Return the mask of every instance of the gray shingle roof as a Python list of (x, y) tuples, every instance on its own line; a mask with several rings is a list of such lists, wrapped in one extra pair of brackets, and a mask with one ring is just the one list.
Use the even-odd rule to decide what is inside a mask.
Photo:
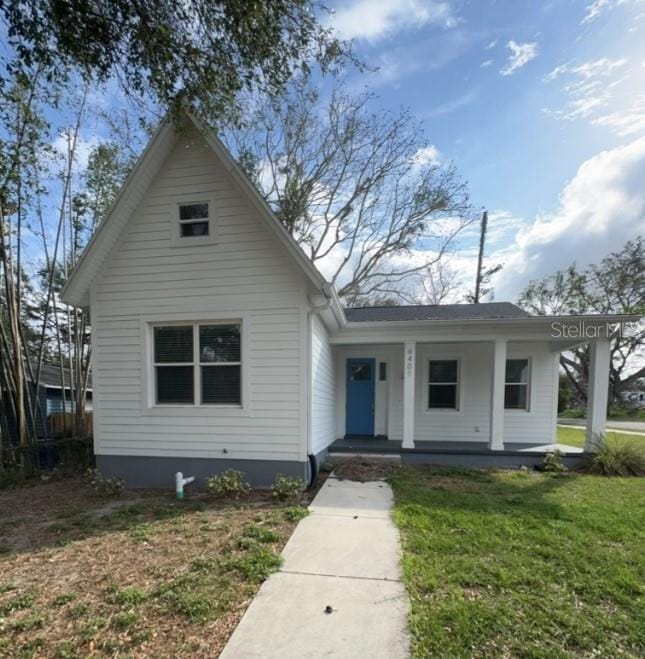
[[(61, 374), (60, 367), (57, 365), (49, 363), (43, 363), (41, 367), (40, 382), (42, 386), (60, 387), (61, 383)], [(63, 371), (66, 388), (68, 388), (70, 384), (70, 372), (68, 368), (64, 368)], [(91, 373), (88, 380), (88, 388), (92, 389)], [(32, 363), (35, 376), (36, 364), (35, 359)]]
[(348, 321), (353, 322), (445, 320), (493, 319), (508, 318), (525, 318), (531, 315), (510, 302), (490, 302), (492, 303), (401, 306), (392, 306), (349, 308), (344, 309)]

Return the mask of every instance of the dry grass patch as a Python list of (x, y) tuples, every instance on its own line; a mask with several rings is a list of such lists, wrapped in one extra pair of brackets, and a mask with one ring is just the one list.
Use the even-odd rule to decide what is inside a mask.
[(38, 485), (0, 493), (1, 527), (5, 551), (0, 556), (0, 656), (25, 657), (146, 656), (217, 656), (261, 583), (280, 563), (279, 553), (301, 515), (298, 509), (276, 506), (268, 493), (252, 493), (247, 499), (232, 503), (198, 495), (179, 503), (157, 492), (126, 492), (119, 501), (97, 500), (81, 481), (68, 481)]

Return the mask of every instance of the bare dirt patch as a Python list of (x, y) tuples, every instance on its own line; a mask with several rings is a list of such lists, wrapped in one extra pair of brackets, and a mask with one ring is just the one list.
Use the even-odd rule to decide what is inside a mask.
[(254, 492), (245, 501), (227, 502), (196, 493), (179, 503), (169, 494), (146, 491), (129, 491), (116, 501), (98, 500), (82, 481), (70, 480), (25, 487), (0, 493), (0, 529), (2, 549), (0, 556), (0, 656), (43, 657), (173, 656), (214, 657), (220, 652), (264, 578), (279, 566), (279, 553), (302, 514), (302, 508), (274, 505), (268, 493)]
[(393, 460), (374, 459), (359, 457), (353, 457), (349, 458), (334, 458), (333, 463), (333, 474), (338, 478), (363, 482), (386, 479), (400, 468), (400, 464)]

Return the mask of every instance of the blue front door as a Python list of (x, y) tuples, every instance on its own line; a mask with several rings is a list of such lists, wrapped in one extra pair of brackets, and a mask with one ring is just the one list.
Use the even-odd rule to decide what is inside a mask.
[(347, 360), (346, 411), (346, 436), (374, 436), (374, 408), (375, 386), (375, 359), (352, 358)]

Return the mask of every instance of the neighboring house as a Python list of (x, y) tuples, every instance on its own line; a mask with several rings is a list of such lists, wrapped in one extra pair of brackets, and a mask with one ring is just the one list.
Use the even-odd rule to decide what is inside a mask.
[[(372, 438), (374, 445), (399, 448), (407, 459), (434, 461), (433, 446), (457, 456), (466, 451), (502, 458), (518, 449), (555, 442), (559, 351), (581, 341), (558, 338), (550, 323), (573, 320), (530, 316), (510, 303), (359, 309), (343, 309), (333, 289), (289, 235), (216, 137), (187, 112), (178, 130), (167, 121), (161, 125), (123, 187), (107, 219), (100, 226), (65, 287), (64, 301), (91, 309), (93, 339), (94, 439), (98, 467), (107, 474), (122, 476), (132, 485), (172, 486), (175, 471), (203, 478), (226, 468), (241, 469), (254, 485), (269, 485), (277, 473), (307, 478), (334, 441), (346, 437)], [(607, 339), (590, 339), (592, 365), (589, 434), (604, 431), (609, 356)], [(587, 323), (599, 329), (623, 316), (585, 318)]]
[[(50, 422), (51, 415), (62, 412), (64, 406), (66, 411), (73, 411), (74, 407), (73, 395), (70, 385), (70, 374), (69, 369), (61, 369), (60, 366), (43, 362), (40, 373), (39, 384), (37, 390), (34, 382), (30, 381), (31, 389), (29, 397), (38, 396), (38, 409), (35, 419), (36, 436), (40, 439), (52, 436), (52, 430)], [(10, 402), (9, 396), (5, 393), (4, 400), (5, 415), (8, 433), (12, 440), (17, 440), (16, 425)], [(90, 375), (87, 388), (85, 410), (92, 411), (92, 384)]]
[(645, 391), (639, 390), (634, 390), (632, 391), (626, 391), (621, 394), (622, 401), (629, 407), (638, 408), (645, 408)]

